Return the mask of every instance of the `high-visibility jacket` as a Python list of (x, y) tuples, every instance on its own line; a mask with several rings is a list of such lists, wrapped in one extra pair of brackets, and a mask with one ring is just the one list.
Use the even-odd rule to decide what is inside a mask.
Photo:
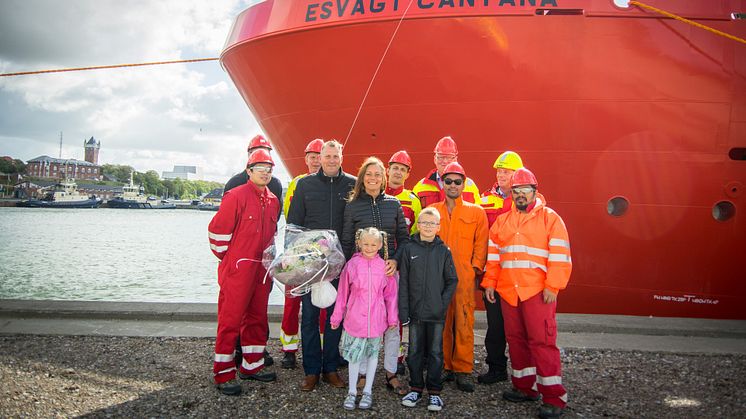
[[(435, 203), (440, 202), (445, 200), (445, 194), (439, 183), (440, 179), (437, 172), (437, 169), (433, 169), (414, 186), (413, 191), (419, 199), (423, 208), (427, 207)], [(467, 177), (462, 195), (462, 199), (467, 202), (476, 203), (479, 197), (479, 189), (473, 180)]]
[(292, 179), (288, 186), (283, 202), (283, 208), (282, 208), (284, 216), (287, 218), (289, 207), (297, 185), (297, 181), (302, 178), (309, 174), (301, 174)]
[(388, 187), (386, 188), (385, 193), (393, 196), (398, 199), (401, 205), (410, 234), (417, 232), (416, 222), (422, 207), (419, 198), (411, 191), (402, 186), (396, 189)]
[(501, 214), (509, 211), (512, 205), (512, 197), (508, 194), (503, 194), (496, 182), (490, 189), (482, 193), (479, 203), (487, 215), (488, 219), (488, 223), (490, 227), (493, 225), (497, 217)]
[(506, 302), (516, 307), (519, 301), (526, 301), (546, 288), (555, 293), (567, 286), (572, 267), (568, 233), (562, 218), (553, 210), (545, 206), (543, 197), (537, 196), (535, 206), (527, 213), (521, 213), (514, 206), (510, 211), (499, 216), (491, 228), (486, 272), (481, 283), (482, 288), (494, 288)]

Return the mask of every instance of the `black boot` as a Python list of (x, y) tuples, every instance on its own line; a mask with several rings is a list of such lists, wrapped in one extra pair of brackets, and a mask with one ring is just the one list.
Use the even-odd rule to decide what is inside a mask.
[(495, 367), (490, 367), (486, 373), (479, 375), (477, 379), (478, 383), (483, 384), (493, 384), (499, 382), (506, 381), (508, 378), (505, 368), (499, 369)]
[(264, 365), (265, 367), (269, 367), (273, 365), (274, 363), (274, 361), (272, 357), (268, 352), (266, 349), (265, 349), (263, 353), (264, 361)]
[(466, 373), (457, 373), (456, 376), (456, 384), (458, 389), (465, 392), (474, 392), (475, 388), (470, 374)]
[(283, 358), (281, 362), (281, 367), (284, 369), (295, 369), (296, 367), (296, 354), (293, 352), (285, 352)]

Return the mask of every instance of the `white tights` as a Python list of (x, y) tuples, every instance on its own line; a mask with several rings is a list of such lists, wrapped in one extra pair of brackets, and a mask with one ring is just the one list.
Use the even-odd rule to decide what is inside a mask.
[(362, 393), (372, 394), (372, 388), (375, 374), (378, 362), (378, 357), (373, 356), (366, 358), (362, 358), (359, 362), (355, 363), (350, 362), (348, 366), (349, 374), (349, 394), (357, 394), (357, 382), (361, 367), (364, 369), (366, 378), (365, 386)]

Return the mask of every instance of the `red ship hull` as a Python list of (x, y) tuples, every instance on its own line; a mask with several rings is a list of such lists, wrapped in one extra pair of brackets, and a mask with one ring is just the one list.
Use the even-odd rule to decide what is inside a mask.
[[(237, 18), (220, 61), (292, 174), (304, 173), (303, 149), (313, 137), (346, 140), (344, 165), (348, 172), (355, 172), (363, 158), (373, 154), (385, 159), (399, 149), (407, 149), (415, 161), (408, 188), (433, 167), (434, 142), (448, 134), (458, 141), (459, 161), (483, 191), (495, 182), (492, 162), (503, 150), (516, 150), (538, 177), (540, 190), (567, 225), (573, 249), (573, 273), (567, 290), (561, 293), (559, 309), (564, 312), (746, 319), (746, 271), (741, 263), (746, 251), (746, 219), (744, 197), (746, 171), (746, 45), (687, 24), (634, 8), (616, 8), (611, 0), (461, 1), (413, 0), (402, 20), (409, 1), (349, 1), (269, 0), (249, 8)], [(746, 1), (650, 0), (651, 4), (739, 37), (746, 37), (746, 20), (732, 19), (731, 12), (746, 12)], [(611, 215), (613, 202), (625, 200), (628, 206), (623, 216)], [(352, 129), (362, 99), (366, 98)]]

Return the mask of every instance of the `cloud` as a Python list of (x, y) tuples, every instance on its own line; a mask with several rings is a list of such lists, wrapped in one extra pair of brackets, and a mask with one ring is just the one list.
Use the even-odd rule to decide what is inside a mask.
[[(0, 78), (0, 153), (27, 160), (42, 154), (57, 156), (59, 152), (59, 132), (64, 132), (63, 157), (83, 158), (82, 140), (93, 136), (102, 141), (99, 163), (128, 164), (139, 170), (171, 170), (174, 164), (200, 165), (208, 179), (224, 181), (245, 166), (247, 140), (261, 131), (232, 83), (216, 61), (210, 62)], [(116, 1), (104, 0), (38, 1), (6, 1), (0, 3), (0, 71), (7, 72), (36, 69), (102, 65), (218, 56), (235, 17), (250, 2), (242, 1)]]

